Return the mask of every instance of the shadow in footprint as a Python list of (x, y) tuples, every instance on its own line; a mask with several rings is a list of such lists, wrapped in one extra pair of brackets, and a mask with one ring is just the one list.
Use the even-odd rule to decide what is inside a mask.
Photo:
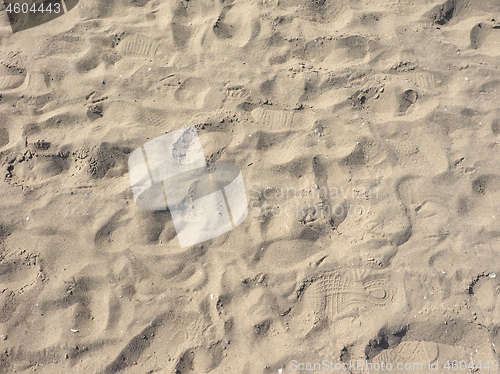
[(407, 89), (402, 95), (399, 102), (399, 111), (401, 115), (403, 115), (407, 112), (409, 108), (417, 102), (418, 98), (418, 93), (411, 89)]

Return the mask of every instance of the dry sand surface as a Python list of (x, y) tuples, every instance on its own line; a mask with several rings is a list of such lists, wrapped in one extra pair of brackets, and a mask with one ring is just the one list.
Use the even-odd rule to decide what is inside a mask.
[[(0, 373), (332, 373), (495, 373), (500, 347), (500, 76), (500, 0), (210, 0), (81, 0), (69, 13), (36, 27), (13, 33), (2, 10), (0, 37)], [(207, 161), (235, 164), (242, 170), (248, 201), (248, 217), (234, 230), (199, 244), (181, 248), (170, 212), (141, 210), (134, 202), (127, 163), (130, 153), (151, 139), (188, 126), (195, 126)], [(333, 370), (356, 360), (374, 364), (394, 364), (394, 371), (363, 367)], [(396, 363), (420, 363), (426, 366), (396, 371)], [(463, 360), (462, 369), (444, 368), (448, 360)], [(317, 367), (324, 359), (334, 367)], [(439, 370), (429, 370), (428, 363), (439, 364)]]

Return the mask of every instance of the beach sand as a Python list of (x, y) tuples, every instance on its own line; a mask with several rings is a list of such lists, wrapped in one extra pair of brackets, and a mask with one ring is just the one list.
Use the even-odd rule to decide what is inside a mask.
[[(500, 0), (226, 0), (131, 0), (115, 1), (81, 0), (73, 9), (49, 22), (13, 33), (4, 10), (0, 17), (0, 372), (5, 373), (326, 373), (432, 372), (496, 373), (500, 346), (500, 74)], [(170, 212), (142, 210), (135, 204), (129, 177), (128, 156), (151, 139), (188, 126), (195, 126), (207, 161), (238, 165), (241, 170), (248, 200), (248, 217), (233, 230), (202, 243), (181, 248)], [(377, 370), (380, 363), (425, 363), (421, 369)], [(468, 367), (444, 368), (454, 360)], [(427, 366), (439, 363), (438, 372)]]

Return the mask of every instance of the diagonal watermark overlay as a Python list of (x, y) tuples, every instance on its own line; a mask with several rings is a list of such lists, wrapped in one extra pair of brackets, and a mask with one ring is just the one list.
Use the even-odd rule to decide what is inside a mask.
[(181, 247), (187, 247), (216, 237), (231, 230), (243, 222), (248, 213), (247, 198), (241, 171), (236, 165), (219, 163), (207, 165), (195, 127), (191, 126), (165, 134), (148, 142), (131, 153), (128, 160), (132, 190), (136, 206), (146, 210), (170, 210)]

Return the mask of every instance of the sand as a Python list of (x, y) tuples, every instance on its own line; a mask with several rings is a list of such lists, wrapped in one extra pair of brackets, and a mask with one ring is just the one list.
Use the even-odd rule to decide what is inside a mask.
[[(13, 33), (3, 10), (0, 27), (0, 373), (333, 373), (423, 372), (496, 373), (500, 346), (500, 203), (500, 0), (247, 0), (239, 1), (81, 0), (73, 9), (49, 22)], [(143, 210), (135, 204), (129, 177), (128, 156), (151, 139), (188, 126), (195, 126), (207, 161), (238, 165), (244, 181), (249, 216), (233, 230), (202, 243), (181, 248), (170, 212)], [(424, 363), (424, 367), (388, 371), (367, 364)], [(468, 367), (446, 369), (454, 359)], [(357, 361), (366, 366), (348, 366)]]

